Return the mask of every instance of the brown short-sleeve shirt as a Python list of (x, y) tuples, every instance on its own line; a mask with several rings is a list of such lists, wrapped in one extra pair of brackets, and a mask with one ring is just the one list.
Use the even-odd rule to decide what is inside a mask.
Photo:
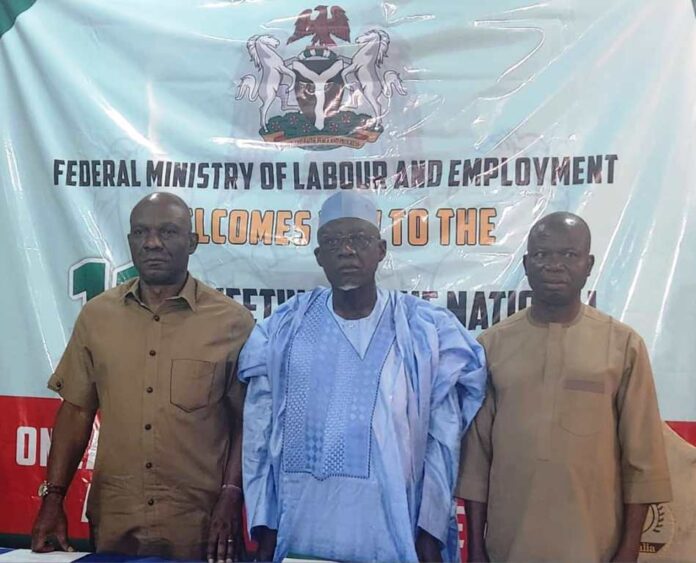
[(99, 444), (88, 504), (88, 513), (99, 551), (115, 551), (132, 554), (153, 554), (181, 558), (203, 558), (210, 515), (220, 490), (229, 449), (230, 415), (227, 400), (239, 384), (234, 374), (237, 357), (254, 324), (247, 309), (190, 276), (179, 295), (166, 301), (153, 312), (139, 300), (138, 279), (104, 293), (84, 305), (66, 350), (48, 385), (70, 403), (86, 408), (100, 409)]

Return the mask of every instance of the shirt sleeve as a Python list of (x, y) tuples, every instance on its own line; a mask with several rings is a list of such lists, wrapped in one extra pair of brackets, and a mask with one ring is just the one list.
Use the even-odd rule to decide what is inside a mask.
[[(486, 503), (488, 499), (488, 489), (489, 475), (492, 456), (492, 428), (495, 415), (495, 397), (489, 373), (485, 399), (468, 431), (463, 438), (460, 456), (459, 471), (455, 495), (460, 498)], [(487, 354), (485, 332), (478, 338)]]
[(635, 332), (629, 339), (623, 376), (617, 395), (618, 427), (618, 435), (621, 448), (621, 466), (624, 503), (648, 503), (667, 502), (672, 499), (671, 486), (663, 438), (662, 426), (648, 353), (643, 341)]
[(86, 337), (87, 332), (84, 325), (84, 314), (80, 313), (65, 351), (56, 369), (47, 384), (48, 388), (58, 393), (64, 400), (81, 408), (93, 410), (98, 409), (98, 397), (94, 377), (94, 366), (91, 352), (88, 345)]
[(269, 343), (267, 331), (268, 323), (264, 321), (255, 327), (240, 354), (238, 369), (238, 378), (248, 386), (244, 405), (242, 461), (245, 502), (248, 515), (248, 527), (250, 535), (254, 527), (266, 526), (272, 529), (278, 529), (278, 510), (277, 489), (270, 451), (270, 443), (272, 427), (272, 395), (267, 366), (267, 358)]
[(492, 456), (492, 427), (495, 416), (495, 404), (493, 392), (490, 386), (483, 404), (462, 442), (458, 478), (455, 495), (460, 498), (479, 502), (488, 503), (488, 489), (490, 468)]
[(462, 431), (466, 428), (474, 417), (483, 400), (485, 387), (485, 363), (482, 347), (453, 319), (448, 316), (438, 323), (439, 359), (433, 385), (429, 429), (426, 446), (422, 496), (418, 522), (419, 527), (446, 545), (453, 506), (453, 493), (457, 472)]
[(232, 344), (232, 349), (226, 360), (226, 398), (233, 407), (237, 405), (242, 401), (238, 398), (243, 395), (242, 385), (238, 376), (238, 362), (242, 347), (249, 337), (254, 327), (255, 322), (253, 316), (244, 308), (240, 317), (239, 322), (234, 323), (231, 336)]

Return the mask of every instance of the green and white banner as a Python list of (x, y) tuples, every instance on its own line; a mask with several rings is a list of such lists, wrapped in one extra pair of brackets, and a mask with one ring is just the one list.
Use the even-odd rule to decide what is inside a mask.
[[(696, 353), (691, 325), (695, 317), (696, 209), (693, 172), (696, 153), (696, 20), (690, 0), (515, 0), (434, 2), (360, 0), (316, 7), (299, 0), (3, 0), (0, 4), (0, 232), (3, 242), (0, 284), (0, 487), (8, 509), (0, 511), (0, 534), (28, 534), (37, 503), (35, 489), (42, 477), (57, 400), (44, 386), (63, 351), (80, 307), (95, 295), (134, 276), (126, 239), (130, 209), (141, 197), (155, 190), (171, 191), (187, 201), (201, 244), (190, 265), (193, 274), (247, 306), (259, 320), (288, 298), (325, 281), (314, 259), (318, 210), (325, 197), (345, 188), (369, 192), (377, 198), (388, 255), (379, 273), (380, 285), (413, 293), (452, 310), (467, 328), (477, 333), (530, 304), (522, 263), (528, 228), (544, 214), (564, 209), (582, 215), (591, 226), (596, 265), (585, 295), (586, 301), (636, 328), (646, 340), (652, 359), (662, 415), (686, 438), (696, 444)], [(92, 457), (87, 456), (80, 477), (84, 484), (68, 500), (74, 511), (73, 530), (85, 535), (82, 507)]]

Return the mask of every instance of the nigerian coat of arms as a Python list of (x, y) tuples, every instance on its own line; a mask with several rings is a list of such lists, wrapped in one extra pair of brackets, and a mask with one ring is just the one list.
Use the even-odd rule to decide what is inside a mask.
[[(361, 148), (367, 142), (376, 142), (383, 130), (382, 120), (389, 111), (389, 100), (394, 94), (407, 95), (404, 85), (397, 71), (382, 69), (389, 49), (390, 37), (384, 30), (373, 28), (357, 36), (354, 45), (349, 43), (351, 31), (347, 14), (340, 6), (320, 6), (302, 11), (296, 19), (294, 32), (287, 40), (286, 45), (309, 39), (311, 43), (298, 54), (284, 59), (278, 51), (282, 41), (271, 35), (255, 35), (247, 40), (247, 49), (257, 72), (243, 76), (238, 86), (236, 99), (260, 103), (260, 133), (264, 141), (289, 144), (312, 150), (330, 149), (342, 146)], [(352, 56), (345, 55), (346, 48), (353, 48)], [(347, 43), (338, 47), (336, 40)]]

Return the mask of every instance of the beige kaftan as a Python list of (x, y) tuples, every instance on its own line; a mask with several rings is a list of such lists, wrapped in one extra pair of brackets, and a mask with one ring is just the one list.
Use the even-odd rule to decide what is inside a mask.
[(485, 348), (491, 381), (487, 398), (465, 439), (456, 496), (489, 504), (486, 543), (491, 560), (530, 561), (609, 561), (619, 542), (622, 524), (623, 503), (645, 503), (670, 501), (671, 491), (660, 420), (648, 354), (641, 337), (629, 327), (586, 305), (572, 324), (537, 324), (526, 309), (484, 332), (479, 339)]

